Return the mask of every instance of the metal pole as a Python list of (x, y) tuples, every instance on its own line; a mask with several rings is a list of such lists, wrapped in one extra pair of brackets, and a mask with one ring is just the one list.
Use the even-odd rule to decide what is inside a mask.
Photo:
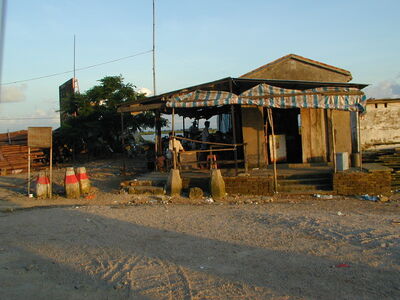
[(76, 37), (74, 33), (74, 40), (73, 57), (73, 80), (74, 94), (75, 92), (75, 85), (76, 69)]
[(156, 94), (156, 78), (155, 61), (155, 0), (153, 0), (153, 46), (152, 50), (153, 68), (153, 91), (154, 97)]

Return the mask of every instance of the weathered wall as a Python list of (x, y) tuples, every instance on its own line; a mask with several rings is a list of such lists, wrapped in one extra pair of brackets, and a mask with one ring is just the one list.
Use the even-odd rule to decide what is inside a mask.
[(290, 59), (270, 65), (269, 64), (268, 68), (262, 68), (250, 74), (243, 76), (246, 78), (279, 79), (286, 80), (320, 81), (329, 82), (347, 82), (351, 80), (351, 76), (342, 74), (340, 73), (300, 61), (294, 59)]
[(350, 117), (350, 112), (346, 111), (332, 110), (334, 120), (335, 140), (336, 152), (348, 152), (349, 156), (352, 152), (352, 137)]
[(336, 193), (342, 195), (362, 195), (366, 194), (373, 195), (389, 194), (391, 191), (391, 175), (390, 171), (374, 172), (370, 173), (364, 172), (356, 172), (346, 171), (344, 172), (338, 172), (333, 175), (333, 188)]
[(396, 103), (387, 102), (385, 108), (385, 103), (373, 104), (367, 104), (367, 113), (361, 117), (360, 124), (362, 150), (378, 148), (390, 148), (397, 144), (400, 144), (400, 101)]
[(262, 167), (265, 165), (264, 152), (264, 139), (263, 116), (263, 108), (254, 106), (244, 106), (244, 104), (241, 108), (242, 120), (242, 128), (243, 142), (247, 144), (246, 149), (246, 153), (249, 167)]
[(323, 162), (327, 161), (327, 150), (326, 127), (326, 120), (325, 115), (323, 109), (301, 109), (301, 125), (302, 145), (303, 161), (304, 163), (313, 162)]
[(261, 176), (259, 177), (224, 177), (226, 192), (229, 194), (234, 194), (255, 195), (273, 195), (273, 176)]

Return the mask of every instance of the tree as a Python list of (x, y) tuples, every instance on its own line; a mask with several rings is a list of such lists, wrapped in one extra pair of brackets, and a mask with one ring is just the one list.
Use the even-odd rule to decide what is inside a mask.
[[(60, 142), (69, 146), (77, 152), (88, 151), (95, 155), (98, 152), (111, 151), (113, 152), (122, 150), (121, 136), (124, 134), (121, 130), (121, 117), (117, 110), (118, 106), (126, 102), (137, 101), (145, 98), (145, 95), (135, 91), (135, 86), (130, 83), (124, 83), (122, 76), (108, 76), (99, 80), (100, 84), (93, 87), (84, 93), (71, 96), (67, 100), (62, 103), (61, 112), (69, 116), (59, 129)], [(140, 131), (144, 129), (154, 127), (154, 114), (151, 112), (146, 112), (133, 116), (129, 114), (124, 114), (124, 127), (133, 132)]]

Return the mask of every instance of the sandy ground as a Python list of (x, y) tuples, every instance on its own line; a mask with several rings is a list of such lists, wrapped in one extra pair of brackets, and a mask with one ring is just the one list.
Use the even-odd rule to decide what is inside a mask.
[(308, 196), (280, 196), (265, 204), (261, 199), (245, 197), (236, 200), (253, 204), (215, 203), (195, 205), (174, 204), (169, 201), (148, 197), (149, 204), (138, 204), (136, 195), (117, 195), (121, 178), (116, 164), (107, 171), (108, 162), (98, 162), (90, 167), (96, 189), (96, 199), (66, 200), (60, 195), (51, 201), (28, 199), (24, 194), (24, 176), (0, 177), (0, 253), (0, 299), (400, 299), (400, 205), (398, 201), (378, 203), (348, 198), (336, 197), (332, 200), (321, 200)]

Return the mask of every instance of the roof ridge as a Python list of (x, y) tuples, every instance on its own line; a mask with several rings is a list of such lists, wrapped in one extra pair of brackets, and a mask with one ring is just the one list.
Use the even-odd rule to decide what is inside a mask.
[(314, 60), (295, 54), (288, 54), (273, 61), (259, 67), (240, 76), (240, 78), (244, 77), (265, 68), (283, 61), (287, 60), (291, 58), (311, 64), (324, 67), (324, 68), (333, 70), (339, 73), (340, 73), (351, 76), (351, 72), (347, 70), (340, 68), (324, 63)]

